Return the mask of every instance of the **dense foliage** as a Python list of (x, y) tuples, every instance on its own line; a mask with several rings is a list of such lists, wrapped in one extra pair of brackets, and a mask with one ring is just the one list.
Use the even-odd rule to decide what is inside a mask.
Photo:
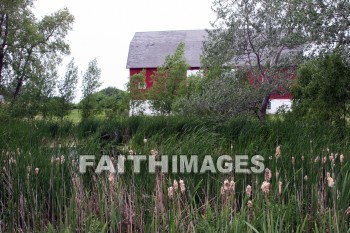
[[(105, 121), (89, 120), (76, 125), (66, 122), (55, 123), (46, 121), (24, 122), (18, 121), (0, 125), (0, 150), (2, 154), (0, 184), (1, 189), (0, 196), (0, 228), (2, 232), (14, 231), (59, 232), (66, 231), (89, 232), (132, 232), (136, 231), (203, 232), (347, 232), (348, 228), (350, 188), (349, 169), (349, 131), (342, 135), (337, 127), (321, 124), (306, 124), (302, 122), (290, 122), (274, 120), (263, 123), (238, 119), (219, 125), (193, 118), (165, 117), (139, 117)], [(126, 161), (126, 173), (122, 175), (115, 175), (105, 172), (96, 175), (91, 168), (86, 174), (79, 174), (79, 155), (93, 154), (98, 157), (103, 154), (113, 157), (115, 161), (120, 154), (149, 155), (151, 150), (157, 150), (160, 155), (187, 155), (198, 154), (201, 162), (205, 155), (212, 155), (214, 159), (221, 154), (234, 155), (246, 154), (250, 157), (258, 153), (264, 157), (267, 174), (240, 174), (236, 173), (174, 174), (148, 174), (146, 163), (139, 175), (131, 171), (133, 161)], [(175, 178), (179, 183), (181, 188), (168, 197), (167, 188), (173, 187)], [(266, 178), (270, 184), (268, 194), (265, 186), (261, 187)], [(234, 180), (234, 191), (224, 185)]]
[(344, 58), (338, 54), (331, 54), (309, 61), (301, 66), (298, 71), (298, 77), (296, 80), (292, 90), (294, 99), (293, 114), (302, 118), (310, 119), (316, 121), (335, 123), (338, 125), (345, 125), (349, 116), (350, 90), (350, 66), (346, 62)]

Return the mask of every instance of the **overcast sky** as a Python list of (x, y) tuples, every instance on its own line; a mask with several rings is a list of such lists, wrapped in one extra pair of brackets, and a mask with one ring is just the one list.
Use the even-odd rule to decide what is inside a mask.
[[(210, 28), (210, 21), (214, 20), (215, 16), (211, 9), (212, 0), (106, 0), (36, 0), (34, 11), (38, 18), (65, 7), (75, 16), (75, 22), (72, 31), (69, 33), (68, 38), (71, 48), (71, 57), (65, 60), (67, 61), (74, 56), (76, 63), (79, 67), (80, 72), (85, 70), (89, 61), (96, 57), (100, 68), (102, 69), (101, 80), (103, 83), (103, 87), (112, 86), (123, 89), (125, 84), (128, 80), (128, 70), (125, 68), (127, 59), (129, 44), (135, 32), (146, 31), (178, 30), (195, 29), (203, 29)], [(65, 66), (59, 69), (64, 74)]]

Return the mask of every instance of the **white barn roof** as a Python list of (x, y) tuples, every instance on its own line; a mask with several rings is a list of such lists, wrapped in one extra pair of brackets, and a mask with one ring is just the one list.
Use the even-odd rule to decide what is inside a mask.
[(166, 56), (173, 54), (176, 50), (177, 46), (182, 42), (185, 43), (185, 58), (190, 67), (200, 67), (200, 57), (202, 53), (202, 48), (203, 42), (206, 38), (207, 34), (206, 30), (180, 30), (176, 31), (165, 31), (143, 32), (136, 32), (130, 44), (128, 58), (126, 68), (155, 68), (160, 66), (164, 63)]

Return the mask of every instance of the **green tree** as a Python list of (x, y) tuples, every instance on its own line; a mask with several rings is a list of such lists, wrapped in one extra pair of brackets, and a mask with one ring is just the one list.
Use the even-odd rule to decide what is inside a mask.
[(83, 80), (82, 84), (83, 92), (82, 108), (82, 118), (85, 119), (91, 117), (97, 110), (97, 102), (96, 97), (92, 94), (96, 92), (99, 87), (101, 86), (100, 79), (101, 74), (101, 70), (98, 66), (96, 58), (93, 59), (93, 60), (89, 62), (88, 67), (86, 71), (83, 75)]
[(293, 114), (299, 117), (319, 121), (327, 121), (331, 123), (341, 124), (345, 124), (349, 113), (350, 91), (350, 66), (346, 63), (344, 58), (340, 54), (335, 53), (312, 60), (302, 65), (298, 71), (298, 78), (292, 89), (294, 99), (293, 102)]
[[(218, 102), (230, 102), (249, 101), (239, 106), (243, 107), (235, 112), (252, 112), (263, 122), (266, 117), (266, 111), (271, 94), (288, 91), (290, 84), (290, 79), (294, 74), (293, 66), (300, 64), (302, 52), (307, 45), (316, 48), (323, 47), (318, 45), (335, 43), (339, 38), (337, 34), (345, 34), (341, 41), (344, 43), (346, 35), (349, 34), (348, 14), (343, 15), (350, 9), (343, 10), (340, 5), (346, 1), (338, 1), (338, 7), (328, 1), (300, 0), (284, 1), (258, 0), (237, 1), (227, 0), (214, 0), (213, 9), (217, 16), (216, 20), (213, 24), (214, 30), (208, 30), (209, 36), (208, 41), (204, 43), (204, 53), (203, 66), (209, 67), (208, 78), (213, 79), (218, 79), (230, 73), (235, 74), (231, 69), (240, 69), (246, 74), (246, 78), (255, 89), (256, 93), (252, 89), (246, 90), (244, 85), (239, 90), (235, 90), (228, 96), (230, 100), (223, 100)], [(247, 92), (253, 94), (252, 98), (244, 98)], [(206, 99), (214, 105), (217, 99)], [(325, 30), (331, 28), (327, 36), (323, 36)], [(251, 99), (257, 100), (252, 104)], [(341, 24), (332, 23), (337, 21)]]
[(74, 18), (67, 9), (60, 10), (39, 20), (35, 18), (32, 11), (33, 1), (29, 0), (5, 0), (0, 2), (0, 86), (5, 89), (16, 99), (22, 91), (23, 86), (29, 83), (38, 86), (46, 82), (46, 78), (56, 76), (56, 65), (60, 63), (63, 56), (69, 54), (69, 46), (64, 39), (71, 28)]
[(129, 97), (127, 93), (127, 92), (118, 89), (114, 87), (108, 87), (104, 89), (91, 95), (91, 99), (92, 98), (96, 100), (96, 105), (99, 112), (104, 112), (105, 116), (110, 119), (112, 119), (118, 116), (126, 116), (128, 115), (129, 107)]
[(187, 71), (189, 67), (184, 56), (185, 43), (180, 43), (177, 48), (176, 52), (172, 55), (168, 55), (165, 60), (164, 64), (160, 67), (158, 67), (156, 72), (152, 76), (153, 85), (151, 89), (147, 92), (147, 97), (149, 98), (152, 109), (158, 112), (162, 115), (166, 115), (171, 113), (173, 109), (173, 105), (176, 99), (180, 97), (181, 91), (180, 93), (181, 85), (186, 79), (187, 75)]
[(75, 64), (74, 61), (74, 57), (68, 64), (66, 68), (66, 72), (64, 77), (59, 84), (58, 87), (60, 97), (54, 102), (59, 105), (59, 111), (57, 111), (55, 115), (61, 118), (62, 118), (68, 114), (72, 103), (76, 95), (76, 90), (79, 78), (78, 73), (78, 68)]

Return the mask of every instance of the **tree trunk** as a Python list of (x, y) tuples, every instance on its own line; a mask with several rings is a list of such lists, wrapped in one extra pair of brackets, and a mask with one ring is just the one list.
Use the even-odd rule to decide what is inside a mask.
[(264, 97), (261, 108), (259, 112), (259, 119), (262, 123), (263, 122), (266, 120), (266, 114), (267, 108), (270, 98), (270, 94), (268, 94)]
[[(0, 36), (4, 35), (2, 39), (2, 43), (0, 49), (0, 86), (2, 85), (3, 77), (3, 71), (5, 52), (5, 48), (7, 43), (8, 29), (8, 16), (6, 13), (6, 16), (4, 15), (1, 17), (0, 24), (1, 29), (0, 32)], [(2, 30), (5, 30), (4, 33)], [(5, 27), (2, 26), (5, 25)]]
[(13, 94), (13, 96), (14, 100), (15, 100), (20, 92), (21, 88), (23, 84), (23, 80), (24, 79), (20, 78), (17, 83), (15, 91)]

